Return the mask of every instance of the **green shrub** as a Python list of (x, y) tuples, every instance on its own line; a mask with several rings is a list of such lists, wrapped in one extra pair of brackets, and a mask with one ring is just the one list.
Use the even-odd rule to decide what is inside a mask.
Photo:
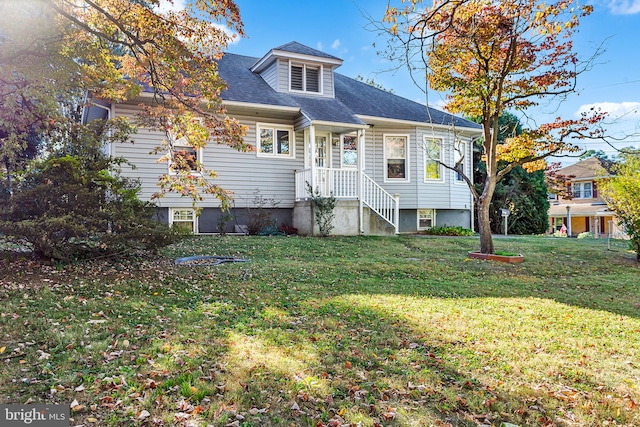
[(579, 233), (577, 237), (579, 239), (591, 238), (595, 238), (595, 237), (594, 233), (590, 232), (581, 232), (583, 233)]
[(0, 207), (0, 233), (17, 242), (27, 243), (36, 255), (57, 260), (66, 261), (87, 258), (130, 254), (139, 250), (154, 250), (177, 241), (183, 233), (171, 229), (155, 219), (155, 205), (138, 199), (139, 184), (135, 181), (121, 177), (117, 171), (123, 161), (104, 155), (101, 132), (107, 128), (101, 127), (97, 129), (85, 128), (76, 131), (75, 138), (69, 140), (50, 153), (48, 157), (29, 163), (16, 180), (12, 195), (4, 200)]
[(334, 210), (337, 204), (337, 200), (332, 193), (328, 198), (321, 195), (318, 189), (314, 190), (307, 181), (307, 191), (311, 197), (311, 202), (313, 207), (314, 217), (321, 236), (327, 238), (333, 229), (333, 219), (335, 218), (335, 214)]
[(431, 235), (456, 236), (470, 236), (474, 235), (474, 231), (460, 226), (441, 226), (439, 227), (433, 227), (426, 230), (420, 231), (420, 234)]

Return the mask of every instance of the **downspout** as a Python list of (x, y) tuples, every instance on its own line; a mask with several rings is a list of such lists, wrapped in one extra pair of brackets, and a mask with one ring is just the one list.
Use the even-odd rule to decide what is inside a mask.
[(315, 133), (315, 126), (310, 124), (309, 129), (309, 135), (310, 159), (310, 164), (311, 174), (309, 183), (311, 187), (312, 191), (315, 191), (315, 185), (317, 169), (316, 164), (316, 156)]
[[(470, 212), (471, 216), (470, 223), (470, 229), (475, 232), (475, 216), (476, 218), (475, 209), (475, 200), (473, 194), (470, 188)], [(480, 138), (479, 137), (471, 138), (470, 141), (471, 163), (471, 170), (469, 174), (469, 178), (472, 184), (475, 184), (473, 180), (474, 176), (473, 170), (474, 171), (473, 157), (475, 142)]]
[(365, 135), (365, 131), (361, 129), (357, 131), (358, 133), (358, 145), (357, 149), (358, 157), (357, 161), (358, 175), (358, 191), (357, 191), (359, 202), (359, 228), (360, 234), (364, 234), (364, 206), (363, 201), (364, 179), (364, 155)]
[[(315, 192), (315, 179), (317, 170), (316, 163), (316, 156), (315, 149), (316, 151), (315, 140), (315, 127), (312, 123), (309, 127), (309, 133), (310, 163), (310, 180), (309, 184), (312, 192)], [(315, 235), (314, 210), (312, 199), (313, 199), (313, 193), (309, 195), (310, 205), (310, 224), (311, 236)]]

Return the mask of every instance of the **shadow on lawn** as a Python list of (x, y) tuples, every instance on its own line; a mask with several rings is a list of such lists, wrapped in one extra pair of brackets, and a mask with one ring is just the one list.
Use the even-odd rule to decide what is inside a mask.
[[(211, 322), (202, 322), (203, 330), (216, 330), (222, 321), (229, 341), (226, 346), (217, 350), (219, 370), (215, 381), (223, 386), (224, 392), (207, 396), (211, 403), (208, 419), (222, 425), (239, 412), (249, 422), (267, 426), (292, 425), (326, 426), (361, 422), (365, 425), (439, 425), (472, 426), (483, 424), (499, 425), (503, 422), (532, 426), (553, 425), (563, 422), (563, 417), (574, 417), (573, 410), (589, 403), (590, 394), (570, 391), (562, 395), (562, 379), (558, 378), (537, 389), (503, 377), (486, 381), (474, 376), (464, 360), (453, 354), (452, 347), (464, 347), (469, 355), (474, 353), (473, 343), (444, 340), (431, 330), (426, 331), (381, 307), (338, 297), (320, 301), (315, 299), (293, 300), (285, 307), (275, 292), (273, 300), (266, 300), (263, 310), (242, 314), (243, 300), (228, 306), (227, 313)], [(600, 420), (614, 419), (627, 409), (625, 400), (612, 400), (605, 411), (598, 414)], [(585, 387), (598, 387), (597, 381), (582, 377)], [(252, 416), (251, 409), (258, 410), (269, 408)], [(194, 339), (206, 342), (206, 335)], [(575, 415), (579, 424), (580, 410)]]
[[(435, 247), (429, 239), (391, 238), (382, 253), (368, 247), (369, 240), (340, 241), (340, 253), (321, 240), (315, 252), (295, 240), (267, 240), (268, 246), (253, 248), (254, 240), (230, 241), (227, 253), (252, 258), (249, 275), (243, 266), (195, 269), (161, 264), (148, 276), (137, 277), (127, 265), (112, 277), (96, 274), (96, 281), (79, 285), (85, 278), (80, 265), (68, 277), (70, 289), (53, 287), (49, 281), (33, 291), (34, 296), (49, 286), (54, 295), (45, 306), (7, 291), (2, 298), (12, 299), (21, 316), (58, 312), (61, 318), (32, 320), (20, 323), (15, 332), (35, 341), (23, 365), (11, 362), (15, 378), (28, 376), (20, 370), (33, 367), (41, 376), (40, 399), (51, 402), (47, 392), (59, 382), (65, 388), (54, 397), (63, 403), (75, 399), (88, 408), (97, 404), (97, 411), (76, 414), (76, 424), (95, 416), (106, 425), (121, 425), (126, 421), (155, 425), (179, 425), (195, 420), (222, 426), (240, 420), (246, 425), (308, 425), (318, 427), (342, 420), (365, 425), (467, 425), (511, 423), (522, 425), (558, 424), (577, 416), (575, 423), (590, 424), (578, 417), (598, 410), (596, 424), (609, 420), (626, 421), (629, 402), (612, 389), (599, 390), (615, 396), (593, 410), (593, 392), (601, 386), (597, 378), (572, 368), (553, 372), (540, 368), (538, 383), (511, 374), (512, 362), (520, 358), (519, 348), (496, 356), (488, 342), (480, 345), (477, 338), (466, 340), (460, 330), (448, 335), (440, 333), (437, 311), (430, 319), (410, 320), (418, 314), (411, 305), (388, 307), (389, 298), (444, 301), (455, 315), (457, 304), (482, 303), (483, 298), (499, 301), (533, 298), (638, 318), (636, 279), (639, 269), (614, 259), (608, 264), (589, 263), (601, 254), (601, 247), (584, 251), (553, 241), (539, 243), (538, 255), (530, 255), (525, 263), (517, 266), (465, 260), (464, 253), (476, 246), (474, 240), (453, 240)], [(53, 325), (68, 334), (91, 332), (95, 352), (69, 346)], [(29, 385), (13, 384), (17, 396), (29, 396)], [(500, 249), (519, 250), (520, 242), (503, 240)], [(81, 300), (83, 305), (72, 321), (62, 322)], [(45, 348), (50, 358), (40, 360), (36, 348)], [(135, 421), (143, 409), (151, 413), (148, 418)], [(9, 319), (1, 322), (8, 329)], [(75, 391), (81, 384), (86, 391)]]

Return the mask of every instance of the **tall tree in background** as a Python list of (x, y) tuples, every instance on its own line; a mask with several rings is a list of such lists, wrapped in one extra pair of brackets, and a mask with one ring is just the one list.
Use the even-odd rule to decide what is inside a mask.
[[(503, 218), (500, 209), (510, 209), (510, 214), (508, 224), (508, 232), (514, 234), (535, 234), (544, 233), (548, 227), (548, 211), (549, 207), (548, 190), (545, 180), (545, 172), (540, 170), (529, 172), (518, 164), (497, 183), (490, 209), (491, 229), (493, 233), (501, 233)], [(503, 145), (508, 138), (522, 134), (522, 127), (518, 117), (506, 111), (498, 120), (498, 143)], [(478, 193), (482, 192), (486, 174), (486, 165), (482, 159), (481, 150), (474, 150), (473, 160), (475, 189)], [(499, 162), (498, 167), (502, 169), (505, 165)]]
[(599, 183), (600, 194), (606, 201), (608, 205), (617, 215), (620, 219), (630, 237), (630, 245), (632, 250), (636, 252), (636, 260), (640, 262), (640, 151), (624, 150), (617, 158), (617, 163), (614, 167), (615, 175), (612, 177)]
[[(0, 157), (14, 161), (25, 147), (25, 135), (34, 127), (45, 134), (55, 128), (58, 120), (65, 120), (58, 103), (61, 99), (78, 95), (78, 91), (89, 91), (95, 98), (111, 102), (125, 101), (146, 92), (152, 96), (137, 119), (137, 124), (166, 132), (166, 146), (158, 148), (162, 160), (173, 162), (171, 145), (175, 139), (185, 137), (194, 148), (202, 147), (211, 139), (238, 149), (246, 149), (243, 139), (244, 128), (236, 121), (226, 116), (219, 95), (226, 85), (218, 75), (215, 59), (219, 58), (230, 41), (229, 33), (213, 23), (221, 23), (241, 36), (243, 32), (238, 8), (232, 0), (194, 0), (183, 10), (161, 12), (159, 0), (132, 1), (128, 0), (3, 0), (0, 5), (0, 96), (3, 101), (0, 110), (0, 128), (6, 136), (1, 138)], [(176, 191), (199, 200), (202, 192), (214, 194), (224, 202), (228, 199), (227, 193), (206, 179), (216, 175), (197, 164), (202, 174), (181, 173), (161, 178), (162, 191)]]
[[(524, 129), (520, 135), (507, 139), (504, 144), (498, 144), (498, 122), (504, 111), (523, 111), (536, 106), (543, 99), (553, 99), (574, 92), (576, 78), (590, 67), (590, 62), (581, 63), (573, 49), (572, 39), (581, 18), (591, 13), (592, 6), (581, 6), (575, 1), (563, 0), (546, 3), (533, 0), (509, 0), (498, 2), (487, 0), (435, 0), (425, 7), (421, 0), (403, 0), (404, 7), (388, 6), (383, 22), (384, 29), (390, 37), (388, 53), (392, 60), (409, 61), (419, 57), (422, 65), (410, 64), (425, 69), (430, 88), (447, 93), (446, 109), (455, 114), (479, 118), (483, 129), (482, 155), (486, 165), (486, 174), (481, 191), (476, 191), (469, 176), (464, 176), (476, 201), (481, 253), (494, 253), (491, 229), (491, 202), (498, 182), (519, 164), (529, 171), (544, 169), (546, 157), (563, 152), (576, 152), (580, 149), (571, 141), (575, 138), (601, 137), (601, 130), (596, 126), (603, 118), (603, 113), (592, 111), (578, 120), (557, 119), (536, 129)], [(461, 173), (461, 159), (456, 165), (443, 165)]]

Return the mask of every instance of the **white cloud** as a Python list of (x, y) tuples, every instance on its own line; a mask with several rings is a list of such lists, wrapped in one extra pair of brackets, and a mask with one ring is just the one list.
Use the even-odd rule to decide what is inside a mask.
[(599, 102), (601, 103), (585, 104), (579, 107), (578, 111), (575, 112), (576, 117), (580, 117), (581, 113), (590, 111), (594, 109), (598, 110), (602, 112), (608, 113), (609, 120), (623, 120), (640, 119), (640, 102), (622, 102), (618, 103), (610, 102)]
[(160, 13), (166, 13), (172, 11), (176, 11), (185, 9), (186, 5), (186, 0), (160, 0), (157, 10)]
[(342, 42), (338, 39), (335, 39), (331, 46), (332, 48), (332, 49), (336, 50), (340, 47), (341, 43)]
[(640, 0), (609, 0), (607, 4), (608, 7), (613, 14), (628, 15), (640, 13)]
[(323, 44), (320, 42), (318, 42), (316, 48), (317, 46), (317, 50), (322, 51), (323, 51)]
[(229, 45), (233, 45), (239, 43), (241, 37), (235, 32), (227, 26), (222, 24), (215, 23), (211, 23), (210, 25), (215, 28), (222, 31), (222, 32), (226, 33), (229, 38), (228, 43)]

